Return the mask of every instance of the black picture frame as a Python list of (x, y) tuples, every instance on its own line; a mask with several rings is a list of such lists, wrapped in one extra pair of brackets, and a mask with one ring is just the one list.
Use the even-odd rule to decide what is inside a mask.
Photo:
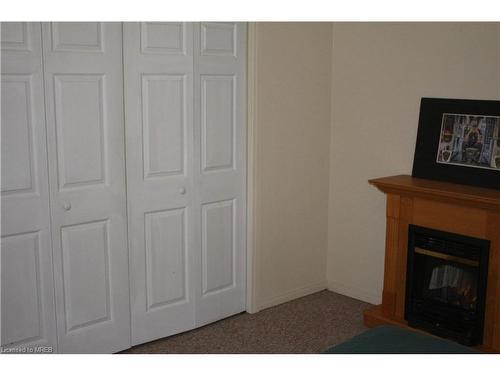
[[(442, 129), (444, 122), (443, 115), (452, 116), (462, 115), (467, 118), (467, 116), (490, 117), (500, 117), (500, 101), (492, 100), (479, 100), (432, 98), (421, 98), (419, 122), (412, 173), (413, 177), (470, 185), (500, 190), (500, 169), (492, 169), (471, 165), (461, 165), (438, 162), (438, 156), (439, 148), (442, 143)], [(499, 138), (493, 142), (500, 142)]]

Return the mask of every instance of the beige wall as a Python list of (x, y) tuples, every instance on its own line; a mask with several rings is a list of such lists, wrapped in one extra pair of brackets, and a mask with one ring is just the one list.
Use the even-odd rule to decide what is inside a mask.
[(328, 209), (330, 109), (331, 67), (331, 23), (257, 23), (250, 31), (250, 76), (255, 78), (249, 83), (250, 91), (250, 121), (253, 121), (254, 143), (250, 151), (254, 156), (254, 177), (253, 205), (249, 208), (254, 210), (253, 231), (249, 234), (252, 245), (255, 250), (253, 272), (249, 277), (254, 287), (253, 310), (264, 308), (322, 289), (326, 287), (325, 267), (326, 263)]
[(327, 276), (329, 289), (373, 303), (380, 303), (383, 278), (383, 263), (385, 232), (385, 198), (383, 194), (367, 184), (367, 179), (397, 174), (411, 174), (418, 119), (419, 101), (422, 96), (458, 98), (477, 98), (500, 99), (500, 24), (449, 23), (445, 24), (403, 24), (335, 23), (333, 29), (332, 117), (330, 171), (329, 233)]
[(253, 166), (249, 207), (254, 213), (249, 239), (252, 249), (248, 277), (254, 293), (249, 296), (251, 310), (256, 311), (327, 287), (332, 290), (373, 303), (381, 302), (385, 229), (385, 196), (367, 183), (368, 178), (411, 172), (418, 120), (419, 102), (421, 96), (500, 99), (500, 24), (448, 23), (433, 24), (423, 23), (337, 23), (333, 24), (309, 23), (258, 23), (250, 27), (250, 113), (254, 142), (249, 151)]

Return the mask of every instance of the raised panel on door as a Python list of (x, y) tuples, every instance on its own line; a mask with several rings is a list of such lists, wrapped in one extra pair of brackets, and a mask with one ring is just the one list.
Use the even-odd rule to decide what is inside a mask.
[(187, 23), (147, 23), (124, 23), (124, 45), (127, 181), (131, 282), (132, 341), (134, 345), (194, 328), (194, 296), (193, 267), (196, 236), (194, 225), (196, 217), (193, 204), (194, 188), (192, 180), (193, 170), (193, 117), (192, 90), (193, 82), (192, 25)]
[(205, 172), (212, 170), (232, 168), (234, 167), (235, 104), (234, 99), (235, 92), (234, 88), (235, 84), (235, 77), (232, 75), (200, 75), (201, 85), (201, 144), (202, 170)]
[(110, 321), (109, 258), (108, 225), (106, 219), (93, 222), (61, 227), (61, 235), (63, 262), (63, 284), (65, 292), (66, 331), (73, 331), (101, 322)]
[(45, 88), (49, 155), (49, 167), (53, 232), (56, 300), (59, 343), (63, 352), (92, 353), (120, 351), (130, 346), (130, 321), (128, 275), (128, 261), (125, 184), (123, 97), (122, 66), (122, 40), (121, 23), (43, 23)]
[(1, 245), (2, 249), (2, 283), (3, 287), (2, 294), (2, 345), (8, 345), (15, 342), (19, 344), (39, 340), (42, 335), (42, 306), (40, 284), (40, 238), (37, 232), (21, 234), (2, 237)]
[(196, 25), (194, 33), (195, 65), (194, 99), (195, 121), (195, 184), (199, 187), (197, 215), (201, 224), (201, 260), (202, 278), (197, 287), (196, 322), (198, 326), (218, 320), (245, 310), (245, 279), (246, 173), (246, 29), (243, 23), (209, 23), (205, 22)]
[(147, 293), (147, 311), (186, 301), (187, 271), (186, 240), (186, 220), (185, 209), (181, 208), (149, 213), (145, 213), (145, 237)]
[[(40, 40), (37, 34), (33, 35), (33, 32), (37, 33), (37, 30), (32, 29), (39, 27), (39, 24), (26, 22), (1, 22), (1, 46), (2, 52), (11, 51), (18, 51), (35, 52), (40, 50)], [(32, 49), (30, 40), (34, 38), (35, 48)]]
[[(201, 24), (200, 37), (201, 39), (200, 54), (206, 56), (210, 55), (215, 56), (225, 56), (236, 57), (237, 53), (237, 46), (242, 47), (241, 40), (241, 35), (238, 35), (238, 25), (235, 23), (211, 23), (205, 22)], [(240, 27), (240, 33), (242, 28)]]
[(227, 200), (225, 201), (206, 203), (202, 205), (202, 282), (203, 284), (202, 295), (205, 296), (212, 294), (234, 287), (235, 275), (234, 265), (235, 253), (234, 233), (235, 207), (233, 200)]
[(1, 24), (1, 156), (1, 307), (2, 331), (0, 345), (4, 350), (24, 352), (39, 347), (46, 347), (48, 351), (57, 351), (54, 299), (47, 165), (46, 148), (45, 115), (43, 104), (43, 86), (40, 23), (10, 22)]
[(1, 86), (2, 128), (2, 171), (1, 188), (2, 194), (17, 194), (35, 191), (34, 165), (33, 150), (33, 130), (32, 95), (32, 74), (19, 75), (15, 74), (2, 74)]
[(185, 128), (185, 79), (185, 75), (165, 74), (161, 75), (145, 74), (142, 77), (142, 115), (144, 159), (144, 174), (145, 178), (168, 176), (176, 174), (184, 175), (185, 169), (184, 136)]
[(104, 100), (104, 76), (100, 74), (54, 74), (54, 94), (55, 120), (57, 139), (56, 143), (58, 168), (59, 190), (85, 185), (106, 184), (105, 176), (106, 166), (105, 159), (104, 118), (107, 108), (103, 108), (106, 104)]
[[(55, 22), (50, 25), (51, 31), (51, 46), (53, 51), (85, 51), (102, 52), (104, 51), (103, 38), (102, 23), (98, 22)], [(49, 43), (48, 39), (45, 43)]]
[(192, 43), (190, 40), (186, 41), (186, 37), (190, 38), (191, 34), (187, 29), (187, 24), (180, 22), (142, 22), (140, 25), (140, 40), (141, 52), (145, 54), (151, 53), (166, 54), (175, 54), (186, 55), (186, 43)]

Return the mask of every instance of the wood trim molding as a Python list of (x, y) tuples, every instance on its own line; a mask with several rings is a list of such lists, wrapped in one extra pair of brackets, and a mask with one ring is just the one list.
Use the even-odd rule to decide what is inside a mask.
[(496, 190), (436, 181), (416, 178), (406, 175), (393, 176), (369, 180), (369, 183), (375, 186), (380, 190), (386, 193), (437, 200), (444, 202), (454, 203), (460, 205), (468, 205), (477, 208), (481, 208), (500, 211), (500, 191)]

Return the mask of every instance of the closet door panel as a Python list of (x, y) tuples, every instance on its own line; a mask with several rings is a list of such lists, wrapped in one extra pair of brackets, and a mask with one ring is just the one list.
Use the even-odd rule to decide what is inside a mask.
[(1, 283), (1, 322), (2, 330), (0, 346), (6, 350), (17, 350), (24, 352), (44, 347), (49, 351), (57, 351), (51, 243), (45, 121), (45, 112), (43, 102), (43, 86), (41, 40), (41, 28), (39, 23), (9, 22), (1, 24), (1, 153)]
[(108, 108), (104, 108), (104, 75), (88, 75), (56, 74), (54, 78), (54, 96), (57, 142), (57, 153), (59, 184), (59, 190), (86, 185), (105, 184), (105, 164), (104, 115)]
[(61, 227), (61, 237), (63, 260), (63, 284), (65, 292), (65, 298), (66, 324), (68, 331), (72, 331), (101, 322), (110, 321), (109, 261), (109, 253), (107, 220)]
[[(186, 55), (186, 43), (192, 44), (189, 38), (186, 42), (186, 37), (191, 38), (190, 25), (179, 22), (142, 22), (140, 25), (140, 46), (142, 54), (149, 54), (147, 53), (159, 54)], [(187, 47), (191, 50), (190, 46)]]
[(147, 306), (148, 310), (169, 305), (175, 303), (186, 302), (187, 269), (186, 254), (186, 219), (185, 208), (180, 208), (145, 214), (145, 241), (147, 286)]
[(11, 192), (29, 192), (33, 191), (34, 183), (33, 172), (34, 163), (32, 149), (32, 106), (31, 102), (32, 92), (32, 79), (31, 75), (3, 75), (1, 83), (2, 85), (2, 107), (4, 110), (2, 113), (2, 122), (4, 125), (2, 128), (2, 153), (3, 158), (1, 187), (3, 195)]
[(237, 57), (237, 48), (240, 48), (239, 52), (243, 52), (242, 48), (245, 48), (245, 44), (241, 44), (241, 35), (238, 34), (245, 31), (244, 26), (233, 23), (211, 23), (205, 22), (200, 24), (200, 56), (218, 56)]
[(199, 188), (197, 215), (201, 224), (200, 246), (202, 254), (200, 261), (201, 277), (197, 290), (196, 317), (197, 325), (207, 324), (245, 310), (246, 268), (245, 263), (246, 191), (246, 24), (237, 23), (196, 23), (194, 34), (195, 64), (194, 99), (195, 121), (195, 183)]
[(132, 344), (137, 344), (174, 334), (194, 328), (194, 291), (193, 274), (197, 272), (193, 267), (195, 233), (193, 228), (195, 217), (192, 203), (195, 193), (192, 179), (193, 131), (193, 119), (192, 88), (193, 84), (192, 25), (187, 23), (125, 23), (124, 29), (125, 108), (126, 118), (127, 181), (131, 280), (132, 328)]
[(232, 168), (234, 168), (234, 159), (235, 113), (235, 75), (200, 75), (201, 95), (201, 148), (202, 168), (203, 172)]
[(142, 110), (144, 161), (144, 174), (146, 179), (157, 177), (184, 174), (184, 164), (185, 160), (184, 149), (185, 117), (186, 117), (184, 101), (185, 83), (186, 79), (184, 75), (166, 74), (161, 75), (155, 74), (143, 74), (142, 79)]
[(202, 278), (203, 288), (202, 293), (206, 296), (212, 294), (221, 292), (226, 289), (234, 288), (235, 278), (235, 250), (234, 237), (235, 213), (233, 200), (228, 200), (212, 203), (206, 203), (202, 205)]
[[(1, 44), (2, 52), (7, 51), (20, 51), (34, 53), (40, 50), (40, 43), (38, 31), (33, 29), (39, 27), (39, 23), (19, 22), (2, 22), (1, 27)], [(23, 64), (27, 63), (29, 64), (35, 62), (34, 60), (27, 59), (19, 62)], [(33, 44), (35, 48), (31, 48)]]
[(43, 23), (45, 85), (49, 155), (49, 167), (53, 232), (56, 297), (59, 341), (63, 352), (115, 352), (130, 347), (130, 327), (125, 179), (122, 65), (122, 28), (120, 23)]
[(57, 51), (73, 51), (77, 52), (82, 51), (87, 51), (104, 52), (102, 26), (102, 24), (98, 22), (59, 22), (51, 24), (51, 42), (52, 50)]

